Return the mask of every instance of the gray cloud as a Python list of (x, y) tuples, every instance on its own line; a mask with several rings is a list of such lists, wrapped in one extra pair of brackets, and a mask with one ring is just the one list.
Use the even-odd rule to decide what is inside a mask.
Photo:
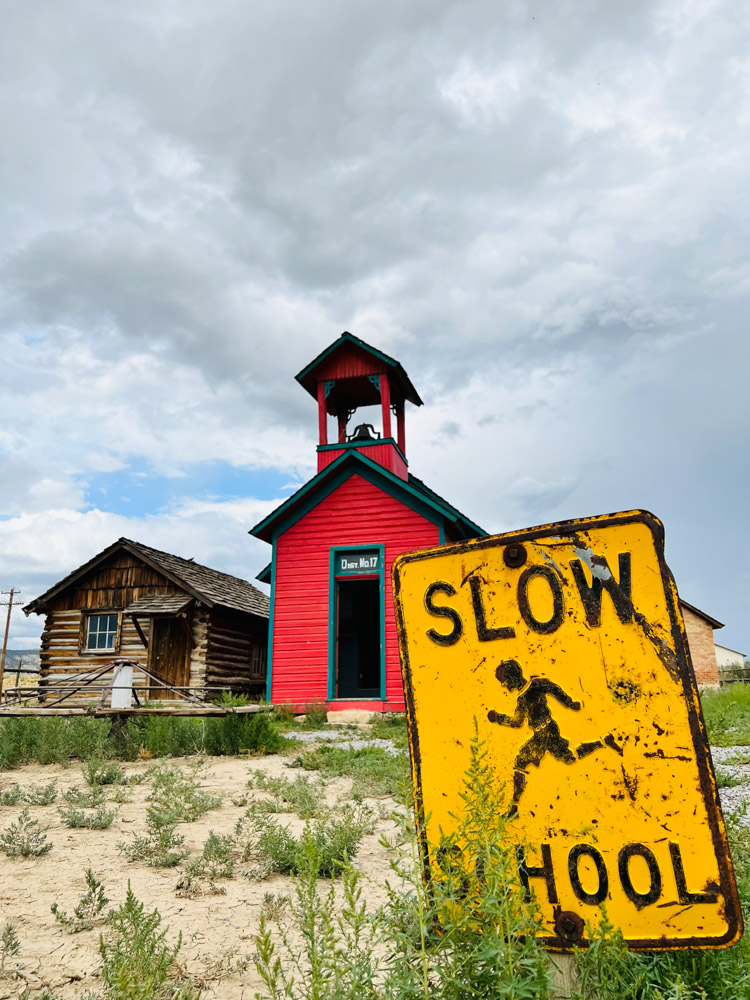
[[(346, 327), (400, 358), (429, 405), (409, 418), (409, 452), (413, 470), (493, 529), (641, 504), (664, 516), (675, 569), (693, 601), (727, 622), (726, 641), (750, 649), (748, 576), (740, 570), (747, 471), (748, 154), (750, 13), (740, 4), (687, 2), (448, 3), (240, 2), (135, 2), (116, 9), (81, 0), (35, 6), (11, 4), (0, 41), (5, 87), (0, 93), (0, 119), (7, 153), (0, 162), (0, 327), (5, 365), (0, 420), (4, 511), (64, 510), (81, 513), (91, 454), (102, 470), (135, 460), (169, 475), (211, 457), (247, 468), (277, 468), (292, 478), (309, 476), (314, 461), (315, 407), (291, 377)], [(50, 534), (68, 523), (51, 517), (41, 523)], [(20, 572), (8, 548), (2, 573)], [(709, 531), (716, 542), (707, 549), (693, 540)]]

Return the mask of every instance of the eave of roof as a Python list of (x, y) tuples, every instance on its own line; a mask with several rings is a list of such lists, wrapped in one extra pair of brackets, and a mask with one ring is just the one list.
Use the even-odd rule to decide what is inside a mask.
[(407, 482), (355, 450), (342, 455), (291, 496), (265, 518), (250, 529), (249, 533), (271, 543), (275, 527), (292, 516), (296, 509), (310, 500), (333, 480), (337, 480), (339, 476), (362, 471), (372, 482), (380, 480), (392, 491), (400, 492), (408, 506), (409, 499), (432, 511), (433, 515), (454, 526), (467, 538), (485, 536), (486, 532), (437, 494), (425, 487), (423, 483), (411, 476)]
[(679, 598), (680, 604), (692, 611), (692, 612), (706, 621), (711, 625), (713, 629), (719, 629), (724, 627), (724, 623), (722, 623), (689, 603), (682, 598)]
[(345, 330), (341, 336), (324, 350), (294, 377), (313, 397), (317, 396), (315, 373), (318, 366), (343, 345), (348, 343), (368, 353), (384, 364), (395, 373), (402, 384), (405, 398), (415, 405), (422, 406), (423, 402), (401, 364), (395, 359), (368, 344), (364, 341)]
[[(27, 614), (44, 610), (48, 602), (83, 576), (119, 549), (124, 549), (149, 566), (193, 598), (209, 607), (220, 606), (261, 617), (268, 617), (268, 596), (248, 582), (183, 558), (122, 537), (62, 579), (29, 604), (23, 610)], [(204, 574), (206, 579), (204, 588), (185, 578), (185, 571), (194, 576)], [(227, 593), (220, 593), (222, 587), (226, 588)]]

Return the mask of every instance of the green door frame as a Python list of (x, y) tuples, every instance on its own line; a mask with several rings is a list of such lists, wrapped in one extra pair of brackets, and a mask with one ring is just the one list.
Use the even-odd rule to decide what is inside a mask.
[[(337, 579), (335, 570), (337, 554), (349, 551), (376, 551), (379, 556), (379, 569), (377, 573), (361, 574), (342, 574), (340, 578), (345, 579), (360, 576), (368, 578), (379, 577), (380, 613), (380, 700), (386, 701), (385, 666), (385, 548), (383, 544), (360, 543), (355, 545), (339, 545), (330, 547), (329, 560), (329, 637), (328, 660), (328, 701), (337, 701), (336, 686), (337, 646), (337, 609), (336, 605), (337, 587)], [(348, 700), (368, 700), (366, 699), (344, 699)]]

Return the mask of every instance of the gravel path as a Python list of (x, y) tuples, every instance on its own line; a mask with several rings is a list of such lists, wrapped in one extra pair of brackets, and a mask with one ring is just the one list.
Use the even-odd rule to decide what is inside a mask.
[[(742, 783), (729, 787), (720, 788), (719, 793), (723, 811), (727, 814), (743, 809), (750, 801), (750, 747), (744, 746), (734, 747), (710, 747), (717, 778), (720, 784), (723, 778), (738, 781)], [(744, 824), (750, 825), (750, 816), (747, 811), (743, 819)]]
[(402, 751), (389, 740), (369, 737), (361, 731), (346, 729), (330, 729), (317, 731), (290, 731), (283, 734), (287, 737), (304, 743), (319, 742), (326, 742), (333, 743), (345, 749), (361, 749), (367, 747), (380, 748), (391, 754), (398, 756)]

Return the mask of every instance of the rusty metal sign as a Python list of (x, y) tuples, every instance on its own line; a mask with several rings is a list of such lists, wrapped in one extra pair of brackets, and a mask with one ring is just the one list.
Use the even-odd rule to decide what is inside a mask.
[(555, 950), (586, 943), (586, 924), (597, 926), (603, 907), (633, 949), (719, 947), (734, 943), (742, 933), (741, 914), (677, 592), (663, 555), (663, 526), (652, 514), (636, 511), (536, 528), (401, 556), (394, 565), (393, 576), (414, 777), (417, 789), (425, 870), (430, 871), (429, 844), (454, 827), (475, 719), (498, 782), (504, 786), (507, 836), (516, 843), (521, 882), (536, 893), (549, 934), (545, 944)]

